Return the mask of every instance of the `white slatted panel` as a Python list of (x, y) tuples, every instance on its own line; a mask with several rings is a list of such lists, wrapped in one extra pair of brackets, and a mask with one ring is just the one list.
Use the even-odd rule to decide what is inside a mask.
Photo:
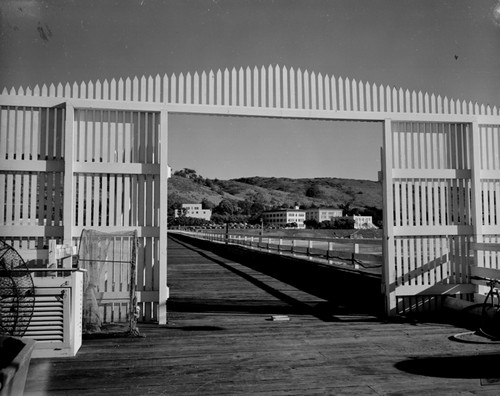
[(392, 227), (394, 237), (392, 247), (395, 267), (392, 281), (395, 292), (398, 296), (396, 311), (400, 313), (432, 309), (437, 300), (429, 296), (420, 299), (408, 296), (418, 294), (437, 285), (452, 285), (467, 282), (469, 259), (469, 247), (473, 231), (472, 227), (470, 191), (471, 187), (470, 139), (471, 129), (470, 125), (454, 124), (432, 124), (401, 122), (393, 122), (390, 139), (392, 144), (392, 170), (390, 176), (392, 183), (393, 204)]
[[(156, 113), (146, 112), (129, 112), (110, 110), (75, 110), (75, 136), (79, 147), (75, 164), (76, 224), (77, 230), (92, 228), (97, 228), (102, 231), (115, 230), (119, 227), (138, 227), (147, 235), (155, 235), (154, 228), (159, 226), (159, 191), (158, 186), (159, 158), (159, 117)], [(105, 320), (115, 320), (125, 315), (127, 306), (115, 293), (119, 280), (124, 278), (115, 265), (107, 265), (104, 270), (105, 276), (99, 286), (101, 292), (107, 296), (112, 293), (113, 298), (105, 298), (105, 302), (99, 309)], [(138, 270), (138, 291), (155, 291), (153, 271), (158, 265), (158, 257), (153, 254), (153, 248), (158, 242), (158, 236), (143, 236), (141, 245), (144, 251), (139, 253)], [(144, 303), (144, 319), (152, 320), (156, 312), (151, 308), (151, 304)], [(149, 166), (147, 173), (143, 176), (135, 165)], [(92, 146), (92, 150), (85, 149)]]
[[(489, 243), (500, 243), (500, 125), (481, 125), (479, 129), (480, 156), (481, 160), (480, 166), (481, 170), (480, 188), (482, 197), (481, 203), (483, 238), (482, 242)], [(500, 252), (494, 251), (486, 251), (478, 253), (478, 266), (489, 268), (500, 269)]]

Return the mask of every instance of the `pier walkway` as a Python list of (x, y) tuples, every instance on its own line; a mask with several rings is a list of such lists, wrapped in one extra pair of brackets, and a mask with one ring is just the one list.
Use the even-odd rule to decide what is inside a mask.
[(270, 259), (264, 266), (247, 264), (253, 260), (234, 260), (187, 238), (171, 235), (168, 245), (168, 282), (171, 292), (168, 304), (168, 323), (165, 327), (154, 324), (139, 324), (140, 331), (147, 337), (85, 340), (77, 356), (72, 358), (32, 360), (26, 388), (27, 395), (151, 395), (392, 395), (496, 395), (500, 394), (499, 345), (462, 343), (449, 340), (450, 336), (467, 330), (450, 324), (396, 321), (387, 321), (371, 308), (364, 310), (362, 304), (349, 305), (349, 300), (333, 299), (320, 290), (317, 294), (310, 285), (336, 284), (333, 279), (312, 279), (311, 276), (334, 277), (334, 272), (302, 274), (302, 280), (276, 276)]

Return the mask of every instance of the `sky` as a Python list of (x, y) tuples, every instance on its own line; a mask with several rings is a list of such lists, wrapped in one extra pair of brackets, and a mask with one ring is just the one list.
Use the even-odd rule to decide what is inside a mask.
[[(178, 0), (174, 1), (132, 0), (1, 0), (0, 5), (0, 87), (32, 86), (43, 83), (78, 82), (99, 79), (213, 70), (235, 67), (278, 65), (397, 87), (500, 106), (500, 0)], [(174, 115), (169, 122), (169, 163), (174, 171), (187, 167), (206, 177), (222, 179), (253, 176), (298, 177), (347, 177), (375, 180), (380, 166), (381, 126), (377, 124), (316, 121)]]

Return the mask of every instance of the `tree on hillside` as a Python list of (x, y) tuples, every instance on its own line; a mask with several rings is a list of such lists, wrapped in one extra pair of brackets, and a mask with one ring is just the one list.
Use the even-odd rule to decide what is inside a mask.
[(352, 215), (351, 212), (351, 206), (354, 200), (352, 199), (345, 201), (337, 206), (343, 210), (343, 214), (344, 216), (348, 216)]
[(322, 196), (324, 194), (323, 193), (319, 185), (315, 183), (315, 184), (310, 185), (305, 192), (305, 194), (307, 197), (314, 198), (318, 198)]
[(213, 210), (215, 214), (229, 215), (233, 215), (237, 211), (235, 206), (231, 201), (227, 199), (223, 199)]
[(192, 178), (197, 176), (197, 172), (195, 170), (187, 168), (183, 168), (182, 170), (176, 171), (175, 171), (173, 175), (187, 178)]
[(251, 207), (251, 211), (252, 215), (256, 215), (260, 216), (266, 209), (265, 205), (263, 203), (259, 202), (253, 202), (253, 203)]
[(175, 210), (178, 210), (182, 211), (182, 204), (181, 200), (177, 197), (172, 194), (168, 196), (168, 216), (174, 216)]
[(253, 202), (247, 199), (246, 199), (242, 201), (239, 201), (237, 205), (238, 205), (240, 213), (244, 215), (250, 215), (252, 214), (251, 210), (253, 203)]
[(213, 209), (216, 205), (212, 202), (207, 199), (208, 198), (203, 198), (202, 202), (201, 202), (203, 210), (204, 209)]
[(191, 180), (199, 184), (206, 184), (205, 180), (202, 176), (197, 174), (196, 170), (191, 169), (187, 168), (182, 169), (182, 170), (174, 172), (173, 176), (177, 176), (186, 178)]

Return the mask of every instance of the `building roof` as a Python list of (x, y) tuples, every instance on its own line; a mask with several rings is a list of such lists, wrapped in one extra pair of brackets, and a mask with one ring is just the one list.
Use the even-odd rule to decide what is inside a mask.
[(327, 207), (321, 207), (319, 208), (309, 208), (305, 210), (343, 210), (339, 208)]
[(284, 209), (281, 209), (267, 210), (262, 213), (282, 212), (304, 212), (307, 210), (301, 209), (290, 209), (282, 208)]

